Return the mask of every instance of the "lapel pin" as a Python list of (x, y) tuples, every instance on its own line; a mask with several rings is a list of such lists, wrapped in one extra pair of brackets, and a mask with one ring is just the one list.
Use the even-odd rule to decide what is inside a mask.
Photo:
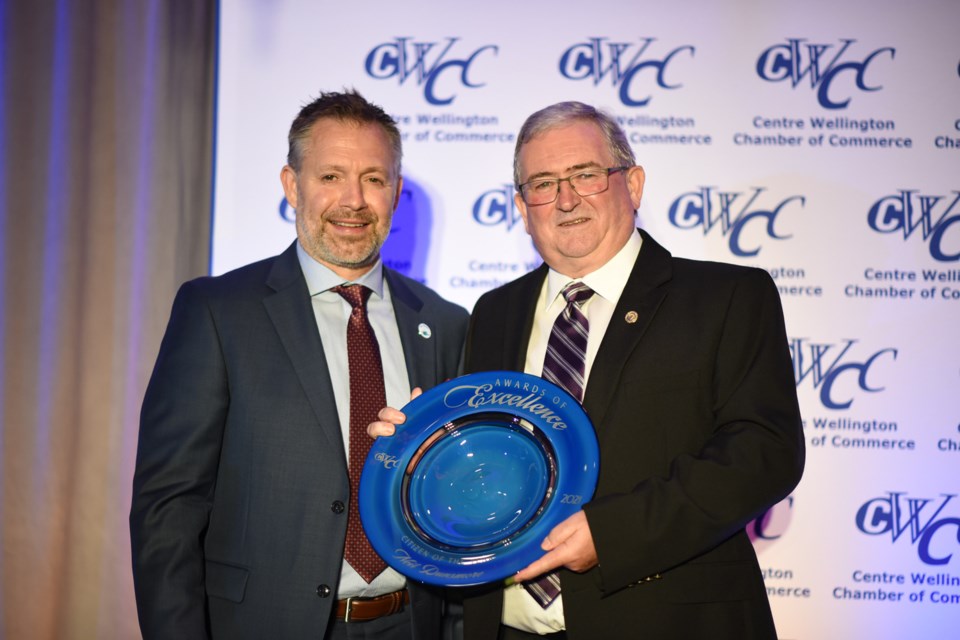
[(635, 311), (628, 311), (625, 316), (625, 321), (629, 324), (633, 324), (637, 322), (638, 318), (638, 313)]
[(420, 323), (418, 327), (418, 333), (421, 338), (427, 339), (431, 337), (432, 333), (431, 329), (428, 325), (424, 323)]

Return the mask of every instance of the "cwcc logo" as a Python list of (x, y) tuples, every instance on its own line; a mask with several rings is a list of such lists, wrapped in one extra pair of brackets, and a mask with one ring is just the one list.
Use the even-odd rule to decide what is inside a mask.
[(838, 45), (807, 44), (805, 39), (790, 39), (784, 44), (773, 45), (762, 52), (757, 62), (756, 71), (763, 80), (774, 82), (789, 80), (794, 89), (807, 77), (812, 89), (816, 89), (819, 104), (826, 109), (842, 109), (848, 106), (850, 97), (842, 101), (835, 101), (829, 96), (832, 83), (843, 73), (853, 74), (856, 87), (865, 92), (880, 90), (882, 86), (868, 86), (866, 79), (867, 68), (879, 54), (888, 53), (893, 60), (896, 51), (891, 46), (877, 49), (862, 59), (843, 59), (855, 39), (841, 39), (841, 44), (832, 55), (830, 51)]
[[(881, 535), (889, 533), (894, 544), (904, 532), (909, 531), (911, 544), (917, 545), (919, 558), (927, 565), (943, 565), (949, 563), (954, 554), (940, 551), (938, 556), (931, 548), (934, 538), (943, 528), (946, 541), (960, 543), (960, 517), (940, 517), (941, 512), (956, 495), (943, 494), (938, 504), (932, 498), (907, 498), (904, 492), (889, 492), (887, 496), (870, 499), (860, 507), (856, 515), (856, 526), (863, 533), (869, 535)], [(946, 530), (945, 527), (952, 527), (953, 531)]]
[(861, 391), (872, 393), (883, 391), (885, 387), (872, 387), (868, 382), (867, 377), (871, 367), (883, 354), (890, 353), (895, 360), (898, 350), (891, 348), (881, 349), (864, 360), (854, 360), (848, 355), (856, 340), (847, 340), (841, 345), (814, 343), (804, 338), (794, 338), (789, 341), (796, 383), (798, 387), (809, 378), (814, 389), (820, 389), (820, 401), (826, 408), (838, 410), (849, 408), (853, 401), (852, 396), (845, 400), (835, 398), (834, 386), (845, 373), (853, 374), (857, 385)]
[(463, 87), (478, 88), (485, 84), (472, 81), (470, 75), (472, 66), (483, 52), (490, 51), (495, 54), (499, 51), (496, 45), (486, 45), (476, 49), (464, 57), (453, 57), (452, 51), (459, 38), (447, 38), (445, 44), (433, 42), (416, 42), (411, 38), (403, 37), (375, 46), (368, 54), (365, 61), (365, 70), (368, 75), (376, 79), (387, 79), (396, 77), (401, 86), (413, 76), (418, 86), (423, 86), (424, 96), (428, 103), (435, 105), (446, 105), (452, 103), (456, 96), (453, 92), (442, 96), (438, 94), (438, 82), (443, 78), (451, 77)]
[(485, 226), (493, 226), (504, 223), (508, 232), (522, 219), (513, 197), (514, 189), (513, 184), (504, 184), (502, 188), (492, 189), (481, 194), (473, 205), (472, 215), (476, 222)]
[(619, 87), (619, 98), (624, 105), (631, 107), (644, 107), (651, 101), (651, 94), (638, 99), (633, 93), (634, 83), (643, 71), (648, 70), (655, 76), (656, 85), (664, 89), (679, 89), (682, 84), (670, 84), (666, 77), (667, 66), (679, 52), (688, 52), (692, 57), (695, 52), (694, 46), (686, 45), (675, 48), (659, 58), (643, 58), (655, 38), (639, 38), (639, 46), (634, 51), (635, 43), (607, 42), (608, 38), (596, 37), (571, 46), (562, 54), (559, 64), (560, 74), (571, 80), (592, 79), (594, 87), (609, 76), (614, 87)]
[(682, 194), (676, 198), (670, 206), (668, 216), (670, 223), (681, 229), (692, 229), (701, 227), (705, 236), (719, 224), (722, 235), (729, 238), (728, 242), (730, 250), (735, 256), (746, 257), (758, 255), (762, 247), (758, 244), (753, 247), (745, 247), (741, 235), (749, 223), (755, 220), (762, 223), (764, 231), (769, 238), (780, 240), (788, 239), (793, 236), (778, 234), (775, 228), (777, 218), (788, 204), (798, 201), (800, 206), (805, 205), (805, 198), (801, 196), (791, 196), (782, 200), (772, 208), (763, 209), (754, 208), (759, 198), (766, 188), (754, 187), (750, 193), (720, 191), (712, 187), (700, 187), (700, 191), (693, 191)]
[[(871, 206), (867, 218), (870, 228), (880, 233), (889, 233), (902, 232), (905, 241), (920, 227), (923, 241), (928, 241), (931, 256), (936, 260), (946, 262), (960, 260), (960, 199), (960, 191), (955, 191), (952, 201), (947, 201), (945, 196), (933, 196), (923, 195), (914, 190), (900, 190), (898, 194), (885, 196)], [(953, 226), (956, 233), (953, 250), (945, 248), (944, 234)], [(934, 219), (937, 208), (942, 212)]]

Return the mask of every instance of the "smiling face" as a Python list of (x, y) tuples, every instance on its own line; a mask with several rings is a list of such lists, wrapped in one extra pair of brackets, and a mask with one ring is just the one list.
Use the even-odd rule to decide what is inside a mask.
[(313, 124), (304, 150), (299, 173), (287, 164), (280, 173), (286, 199), (296, 211), (296, 226), (298, 239), (308, 255), (350, 281), (369, 270), (379, 257), (380, 249), (388, 235), (402, 185), (402, 179), (397, 172), (397, 162), (388, 138), (380, 126), (322, 117)]
[[(532, 206), (525, 203), (519, 193), (514, 197), (527, 231), (545, 262), (556, 271), (573, 278), (582, 277), (607, 263), (626, 243), (635, 227), (635, 211), (640, 205), (644, 181), (643, 168), (636, 166), (626, 171), (610, 174), (608, 190), (584, 197), (578, 195), (567, 182), (561, 182), (557, 199), (550, 204)], [(549, 129), (533, 137), (520, 148), (518, 159), (521, 184), (536, 178), (563, 178), (588, 169), (604, 170), (617, 165), (598, 125), (585, 120)]]

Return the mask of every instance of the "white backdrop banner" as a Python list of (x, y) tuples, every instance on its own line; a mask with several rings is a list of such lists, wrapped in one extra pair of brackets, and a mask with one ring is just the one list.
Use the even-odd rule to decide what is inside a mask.
[(293, 212), (284, 200), (278, 175), (285, 160), (287, 130), (298, 109), (323, 91), (354, 87), (397, 118), (404, 140), (404, 192), (384, 254), (385, 261), (469, 309), (482, 292), (520, 276), (540, 262), (513, 204), (512, 155), (516, 133), (527, 114), (560, 100), (580, 100), (605, 109), (620, 120), (648, 177), (639, 223), (676, 255), (759, 266), (769, 271), (781, 290), (807, 438), (808, 462), (802, 482), (792, 496), (750, 525), (782, 639), (957, 637), (960, 608), (960, 43), (960, 3), (950, 0), (771, 3), (702, 0), (642, 5), (631, 0), (528, 2), (512, 1), (335, 4), (318, 0), (223, 0), (220, 19), (213, 272), (217, 274), (281, 251), (294, 239)]

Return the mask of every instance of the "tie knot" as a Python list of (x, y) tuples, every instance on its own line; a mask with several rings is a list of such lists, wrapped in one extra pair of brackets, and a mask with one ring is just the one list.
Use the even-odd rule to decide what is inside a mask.
[(594, 294), (593, 290), (582, 282), (571, 282), (563, 288), (561, 292), (568, 304), (573, 303), (578, 305), (586, 301)]
[(350, 285), (338, 285), (332, 289), (339, 294), (350, 303), (353, 308), (363, 308), (372, 291), (365, 286), (356, 284)]

